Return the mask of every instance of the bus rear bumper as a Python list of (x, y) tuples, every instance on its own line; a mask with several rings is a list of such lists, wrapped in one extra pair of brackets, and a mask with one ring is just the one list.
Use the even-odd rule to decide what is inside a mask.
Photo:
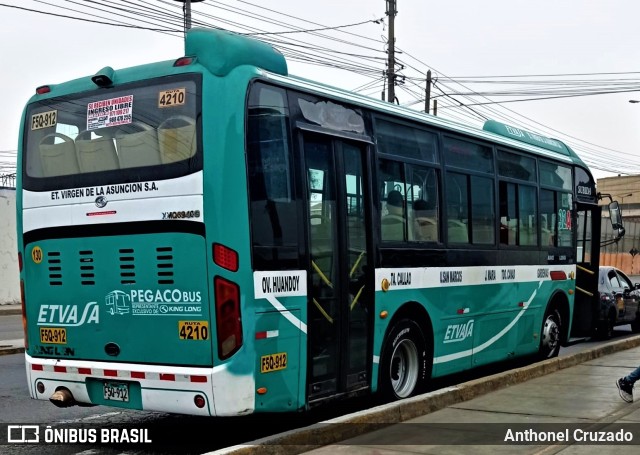
[[(122, 408), (196, 415), (217, 416), (213, 392), (217, 383), (234, 384), (229, 379), (226, 369), (164, 366), (34, 358), (25, 353), (25, 361), (29, 390), (31, 398), (41, 400), (50, 400), (56, 391), (62, 391), (66, 401), (56, 403), (57, 406), (86, 405), (102, 405)], [(126, 389), (126, 399), (115, 399), (106, 392), (109, 387)], [(225, 409), (223, 413), (229, 415), (231, 410)], [(221, 393), (229, 392), (223, 389)]]

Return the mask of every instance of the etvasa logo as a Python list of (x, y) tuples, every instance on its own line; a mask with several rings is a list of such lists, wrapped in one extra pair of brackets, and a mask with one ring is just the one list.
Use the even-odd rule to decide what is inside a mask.
[(443, 342), (446, 343), (459, 342), (464, 340), (472, 336), (473, 332), (474, 320), (470, 320), (465, 323), (448, 325), (445, 332), (445, 336)]

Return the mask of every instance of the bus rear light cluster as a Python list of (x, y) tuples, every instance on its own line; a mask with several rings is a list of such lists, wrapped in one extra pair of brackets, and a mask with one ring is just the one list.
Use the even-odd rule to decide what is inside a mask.
[(23, 330), (24, 338), (24, 348), (28, 350), (29, 346), (28, 339), (27, 323), (26, 312), (25, 291), (24, 284), (24, 280), (21, 279), (20, 282), (21, 307), (22, 319)]
[(550, 271), (550, 276), (552, 280), (566, 280), (567, 278), (567, 276), (565, 272), (561, 270), (559, 271)]
[(193, 57), (181, 57), (174, 62), (173, 66), (176, 67), (186, 66), (190, 65), (195, 62), (195, 58)]
[(235, 272), (238, 270), (239, 265), (238, 254), (236, 251), (221, 244), (213, 244), (213, 251), (214, 263), (219, 266), (228, 270)]
[(238, 285), (221, 277), (214, 277), (215, 299), (216, 321), (217, 334), (218, 354), (220, 359), (227, 359), (236, 352), (242, 346), (243, 340), (241, 315), (240, 306), (240, 290)]

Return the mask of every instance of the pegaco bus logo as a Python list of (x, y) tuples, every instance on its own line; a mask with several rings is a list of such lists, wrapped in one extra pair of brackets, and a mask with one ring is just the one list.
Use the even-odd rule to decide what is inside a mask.
[(180, 289), (150, 290), (148, 289), (137, 289), (126, 292), (119, 290), (112, 291), (105, 296), (105, 305), (109, 314), (114, 315), (151, 316), (158, 315), (202, 315), (202, 291), (187, 291)]

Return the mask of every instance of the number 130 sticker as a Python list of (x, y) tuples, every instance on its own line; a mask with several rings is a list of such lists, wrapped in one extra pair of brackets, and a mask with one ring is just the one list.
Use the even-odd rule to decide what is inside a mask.
[(36, 264), (40, 264), (41, 263), (43, 258), (43, 254), (42, 249), (38, 246), (34, 246), (31, 252), (32, 259)]

